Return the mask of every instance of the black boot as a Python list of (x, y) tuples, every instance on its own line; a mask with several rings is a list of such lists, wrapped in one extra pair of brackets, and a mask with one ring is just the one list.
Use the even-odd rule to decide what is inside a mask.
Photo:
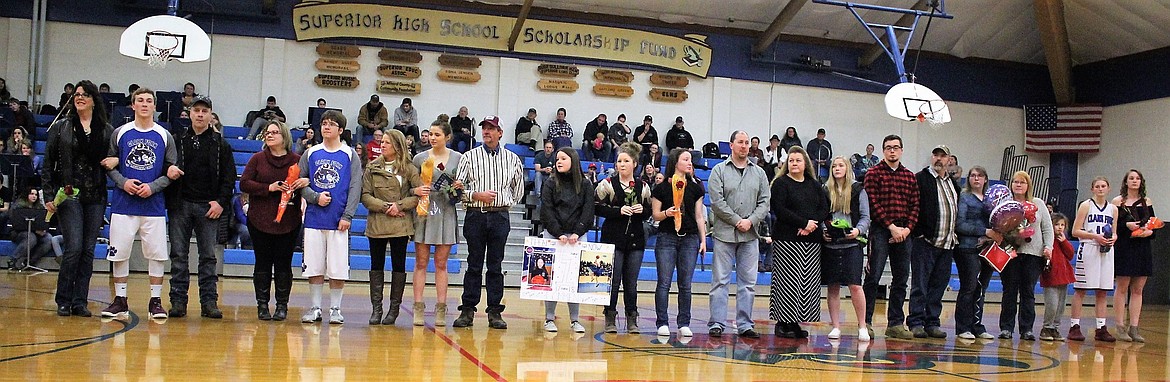
[(392, 272), (392, 276), (390, 289), (389, 305), (385, 316), (382, 321), (382, 325), (394, 325), (400, 313), (400, 309), (405, 286), (406, 276), (406, 272)]
[(273, 318), (269, 313), (269, 304), (272, 280), (272, 276), (271, 272), (258, 272), (260, 271), (254, 273), (254, 286), (256, 297), (258, 312), (258, 319), (263, 320), (270, 320)]
[(292, 285), (292, 277), (291, 268), (276, 272), (273, 276), (275, 281), (274, 286), (275, 291), (274, 293), (276, 302), (272, 320), (279, 321), (284, 321), (287, 317), (289, 296), (290, 296)]
[(383, 312), (382, 301), (383, 303), (384, 283), (384, 271), (380, 270), (372, 270), (369, 272), (370, 292), (370, 299), (372, 307), (372, 313), (369, 319), (369, 325), (377, 325), (381, 323)]

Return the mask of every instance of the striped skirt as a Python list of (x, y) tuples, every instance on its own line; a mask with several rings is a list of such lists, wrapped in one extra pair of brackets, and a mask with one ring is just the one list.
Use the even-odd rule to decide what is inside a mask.
[(774, 241), (772, 248), (773, 254), (770, 299), (770, 319), (779, 322), (815, 322), (821, 320), (820, 305), (820, 261), (822, 247), (820, 243)]

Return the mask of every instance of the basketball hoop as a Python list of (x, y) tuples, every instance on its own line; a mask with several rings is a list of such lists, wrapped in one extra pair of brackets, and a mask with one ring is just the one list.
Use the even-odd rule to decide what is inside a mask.
[(943, 115), (947, 108), (947, 105), (942, 100), (934, 100), (936, 101), (923, 102), (920, 107), (920, 112), (917, 116), (917, 120), (920, 122), (927, 122), (933, 130), (940, 130), (945, 123), (949, 122), (949, 111), (947, 114), (948, 118), (944, 120)]
[[(146, 44), (147, 50), (149, 56), (147, 60), (152, 69), (160, 69), (165, 67), (170, 58), (171, 54), (180, 44), (179, 38), (169, 32), (163, 31), (154, 31), (147, 34)], [(163, 46), (155, 45), (167, 40), (170, 40)]]
[(951, 116), (946, 102), (933, 91), (925, 86), (914, 83), (900, 83), (889, 90), (885, 97), (886, 110), (890, 116), (907, 121), (929, 122), (934, 129), (940, 129), (942, 125), (951, 121)]

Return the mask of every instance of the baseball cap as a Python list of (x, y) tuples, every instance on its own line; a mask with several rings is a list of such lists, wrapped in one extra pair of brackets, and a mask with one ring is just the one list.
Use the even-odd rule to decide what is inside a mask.
[(412, 101), (411, 99), (407, 97), (408, 98), (404, 98), (402, 102), (402, 105), (412, 105)]
[(534, 108), (530, 108), (528, 111), (528, 113), (537, 113), (537, 110)]
[(675, 120), (676, 123), (681, 122), (683, 122), (683, 117), (681, 116), (677, 116)]
[(644, 121), (653, 121), (653, 119), (651, 115), (647, 115), (644, 117)]
[(199, 95), (194, 98), (191, 105), (193, 106), (196, 104), (202, 103), (206, 105), (209, 109), (213, 108), (213, 104), (210, 98), (206, 96), (202, 95)]
[(373, 94), (370, 96), (370, 100), (380, 100), (380, 99), (379, 95), (375, 94)]
[(933, 154), (941, 150), (944, 154), (949, 155), (951, 155), (951, 151), (948, 146), (939, 144), (932, 149), (932, 154)]
[(482, 118), (481, 122), (478, 124), (481, 126), (489, 125), (495, 128), (500, 129), (499, 122), (499, 118), (494, 115), (490, 115)]

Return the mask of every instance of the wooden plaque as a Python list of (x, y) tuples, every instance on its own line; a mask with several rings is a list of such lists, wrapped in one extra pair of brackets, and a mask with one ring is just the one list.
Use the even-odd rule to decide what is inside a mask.
[(597, 69), (594, 73), (595, 80), (612, 82), (629, 83), (633, 80), (634, 76), (632, 72), (628, 71)]
[(420, 77), (422, 73), (420, 68), (412, 66), (389, 64), (383, 64), (378, 66), (378, 73), (383, 76), (393, 77), (397, 77), (413, 79)]
[(361, 66), (359, 62), (355, 60), (332, 58), (319, 58), (316, 62), (316, 69), (324, 71), (352, 72), (356, 72), (360, 70)]
[(332, 57), (355, 58), (360, 56), (361, 52), (360, 48), (356, 46), (325, 43), (320, 43), (316, 48), (317, 53), (322, 56)]
[(421, 93), (421, 84), (419, 83), (403, 82), (395, 81), (379, 80), (377, 87), (377, 91), (382, 93), (409, 94), (416, 95)]
[(652, 88), (649, 92), (650, 97), (654, 100), (669, 102), (684, 102), (688, 97), (686, 90), (674, 89)]
[(422, 57), (421, 53), (414, 51), (404, 51), (389, 49), (382, 49), (378, 55), (381, 60), (412, 63), (418, 63), (422, 61)]
[(360, 85), (360, 81), (356, 77), (350, 76), (344, 76), (324, 74), (318, 74), (314, 80), (317, 85), (323, 87), (350, 89), (356, 88)]
[(565, 79), (540, 79), (537, 84), (541, 90), (559, 92), (575, 92), (579, 86), (575, 80)]
[(655, 85), (661, 86), (680, 87), (686, 87), (689, 83), (689, 79), (685, 76), (678, 75), (656, 74), (658, 73), (650, 75), (650, 82)]
[(634, 94), (634, 91), (632, 87), (626, 85), (610, 84), (596, 84), (593, 88), (594, 93), (601, 96), (606, 96), (628, 98)]
[(549, 76), (573, 78), (579, 75), (579, 70), (576, 65), (550, 64), (540, 64), (537, 69), (540, 74)]
[(443, 68), (438, 73), (439, 79), (446, 81), (459, 82), (476, 83), (481, 79), (481, 75), (476, 71), (472, 70)]
[(466, 56), (447, 54), (441, 54), (438, 60), (440, 64), (446, 66), (450, 66), (464, 68), (478, 68), (483, 64), (479, 57), (471, 56)]

